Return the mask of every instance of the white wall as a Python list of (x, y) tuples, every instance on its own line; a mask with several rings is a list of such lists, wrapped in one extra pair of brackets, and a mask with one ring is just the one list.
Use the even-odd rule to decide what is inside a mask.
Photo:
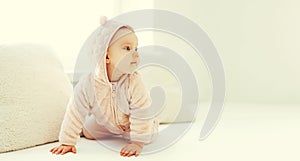
[[(104, 15), (112, 17), (125, 12), (133, 10), (149, 8), (166, 9), (183, 15), (198, 23), (210, 36), (218, 50), (223, 61), (226, 74), (227, 101), (244, 101), (262, 103), (300, 103), (300, 70), (299, 59), (300, 47), (299, 43), (300, 35), (300, 18), (300, 1), (294, 0), (229, 0), (225, 1), (217, 0), (206, 1), (200, 0), (173, 1), (169, 0), (147, 0), (143, 1), (137, 0), (114, 0), (110, 1), (100, 0), (83, 0), (79, 1), (65, 0), (53, 0), (49, 1), (35, 0), (14, 0), (6, 1), (0, 0), (0, 44), (14, 42), (34, 42), (46, 44), (54, 48), (62, 62), (66, 71), (72, 71), (79, 49), (87, 37), (98, 25), (99, 16)], [(211, 86), (209, 76), (202, 61), (190, 47), (180, 40), (164, 33), (154, 32), (146, 33), (138, 33), (141, 45), (154, 44), (163, 45), (181, 53), (187, 53), (182, 55), (191, 65), (199, 83), (200, 96), (203, 101), (211, 97)]]
[(26, 42), (39, 43), (48, 45), (54, 49), (58, 55), (64, 66), (65, 70), (69, 72), (73, 70), (75, 61), (80, 48), (85, 40), (89, 35), (99, 24), (100, 16), (104, 15), (110, 17), (116, 15), (120, 10), (120, 5), (119, 0), (71, 0), (7, 0), (9, 1), (0, 0), (0, 44), (7, 43), (15, 43)]
[[(120, 14), (136, 10), (147, 9), (155, 8), (154, 7), (154, 1), (152, 0), (118, 0), (118, 2), (120, 6), (120, 12), (117, 14)], [(136, 32), (136, 33), (138, 37), (139, 43), (139, 47), (153, 44), (154, 43), (153, 32), (151, 31), (140, 31)]]
[[(226, 101), (264, 103), (300, 103), (300, 47), (299, 43), (300, 37), (300, 9), (300, 1), (294, 0), (226, 0), (227, 1), (215, 0), (208, 1), (202, 0), (194, 0), (176, 1), (166, 0), (162, 1), (158, 0), (154, 0), (154, 7), (158, 9), (166, 9), (188, 17), (199, 24), (209, 35), (218, 50), (224, 64), (226, 79)], [(209, 84), (207, 72), (201, 66), (204, 64), (198, 59), (189, 59), (190, 63), (195, 67), (200, 64), (199, 68), (194, 69), (201, 87)], [(170, 36), (157, 35), (155, 38), (156, 43), (163, 43), (175, 48), (179, 42), (172, 43)], [(201, 88), (202, 92), (209, 98), (211, 94), (209, 89)], [(187, 54), (183, 57), (192, 57), (192, 54), (188, 52), (182, 52)], [(190, 49), (182, 49), (187, 51)]]

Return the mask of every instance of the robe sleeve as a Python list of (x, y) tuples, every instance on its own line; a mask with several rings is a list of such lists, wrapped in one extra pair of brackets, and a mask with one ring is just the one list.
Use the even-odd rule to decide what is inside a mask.
[(152, 104), (151, 98), (149, 93), (146, 89), (144, 85), (142, 80), (141, 75), (136, 72), (131, 75), (129, 88), (130, 102), (130, 115), (129, 119), (130, 123), (130, 137), (131, 141), (136, 141), (145, 143), (149, 143), (153, 141), (155, 138), (158, 132), (158, 122), (155, 116), (151, 116), (151, 115), (152, 114), (147, 111), (151, 111), (151, 102)]
[(74, 89), (73, 95), (70, 99), (67, 107), (61, 127), (59, 135), (59, 141), (61, 144), (72, 145), (76, 145), (77, 141), (80, 137), (80, 133), (82, 129), (85, 119), (88, 114), (90, 110), (90, 104), (91, 98), (89, 89), (87, 80), (83, 80), (78, 83)]

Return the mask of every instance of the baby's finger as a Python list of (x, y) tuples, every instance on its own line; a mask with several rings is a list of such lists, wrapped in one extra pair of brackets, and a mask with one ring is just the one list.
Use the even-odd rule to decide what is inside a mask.
[(124, 150), (123, 155), (124, 156), (128, 156), (130, 152), (130, 151), (129, 147), (128, 149)]
[(122, 157), (123, 155), (123, 151), (121, 149), (120, 154)]
[(56, 152), (55, 154), (60, 154), (62, 152), (63, 148), (64, 147), (60, 147)]
[(76, 153), (77, 152), (75, 147), (72, 147), (72, 151), (75, 155)]
[(137, 151), (135, 153), (135, 157), (138, 157), (140, 153), (141, 152)]
[(125, 146), (121, 149), (121, 153), (124, 153), (126, 150), (127, 149), (127, 145)]
[(50, 150), (52, 151), (50, 152), (55, 153), (56, 152), (58, 148), (56, 147)]
[(121, 156), (125, 156), (123, 155), (125, 154), (127, 150), (127, 146), (126, 146), (122, 148), (120, 152)]
[(127, 153), (125, 155), (126, 157), (130, 157), (134, 151), (131, 149), (127, 149)]
[(133, 155), (134, 155), (135, 151), (136, 150), (130, 150), (128, 154), (127, 153), (127, 157), (129, 157)]
[(61, 153), (63, 155), (68, 152), (70, 151), (68, 150), (70, 149), (64, 148)]
[(121, 156), (126, 156), (127, 154), (127, 152), (123, 152), (122, 151)]

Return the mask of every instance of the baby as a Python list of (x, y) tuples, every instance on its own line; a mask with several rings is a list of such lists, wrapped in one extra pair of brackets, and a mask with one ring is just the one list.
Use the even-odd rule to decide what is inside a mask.
[(76, 153), (76, 143), (81, 134), (87, 138), (100, 140), (113, 136), (121, 136), (128, 141), (128, 145), (124, 146), (120, 151), (120, 156), (138, 156), (142, 151), (144, 144), (151, 143), (157, 134), (158, 128), (158, 121), (153, 117), (142, 118), (151, 106), (151, 99), (148, 92), (144, 86), (140, 74), (135, 71), (139, 63), (139, 56), (137, 52), (138, 40), (133, 30), (130, 26), (111, 20), (105, 20), (90, 36), (86, 41), (81, 50), (81, 54), (88, 54), (95, 61), (95, 70), (82, 78), (80, 80), (74, 89), (74, 95), (70, 100), (62, 123), (59, 138), (60, 145), (49, 150), (54, 154), (64, 154), (70, 152)]

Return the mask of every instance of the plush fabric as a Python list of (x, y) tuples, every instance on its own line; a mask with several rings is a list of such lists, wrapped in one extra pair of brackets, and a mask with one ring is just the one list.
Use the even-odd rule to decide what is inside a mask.
[(50, 47), (34, 44), (11, 44), (9, 45), (0, 45), (0, 128), (0, 152), (16, 150), (58, 140), (59, 129), (63, 118), (68, 100), (72, 92), (72, 87), (68, 78), (64, 73), (62, 66), (55, 56), (53, 51), (48, 48)]
[[(59, 141), (63, 144), (72, 145), (76, 145), (78, 139), (82, 128), (91, 131), (88, 133), (92, 134), (95, 129), (85, 128), (86, 118), (89, 113), (94, 117), (99, 125), (104, 127), (113, 134), (125, 134), (129, 133), (131, 141), (137, 141), (146, 143), (150, 143), (155, 137), (157, 133), (158, 125), (155, 115), (151, 115), (152, 109), (155, 110), (151, 105), (151, 99), (148, 92), (145, 88), (141, 77), (138, 73), (132, 70), (126, 72), (120, 71), (121, 75), (118, 81), (110, 82), (108, 78), (106, 64), (107, 52), (110, 42), (114, 41), (128, 33), (134, 31), (131, 27), (116, 21), (109, 20), (97, 28), (88, 38), (83, 45), (79, 54), (89, 56), (91, 61), (90, 64), (94, 64), (96, 67), (88, 73), (80, 78), (74, 89), (74, 94), (68, 105), (66, 114), (63, 121), (59, 137)], [(134, 69), (135, 65), (130, 65), (128, 61), (124, 61), (125, 64), (129, 64), (129, 69)], [(123, 65), (121, 60), (120, 66), (124, 67), (128, 67), (128, 65)], [(131, 56), (129, 52), (126, 56)]]

